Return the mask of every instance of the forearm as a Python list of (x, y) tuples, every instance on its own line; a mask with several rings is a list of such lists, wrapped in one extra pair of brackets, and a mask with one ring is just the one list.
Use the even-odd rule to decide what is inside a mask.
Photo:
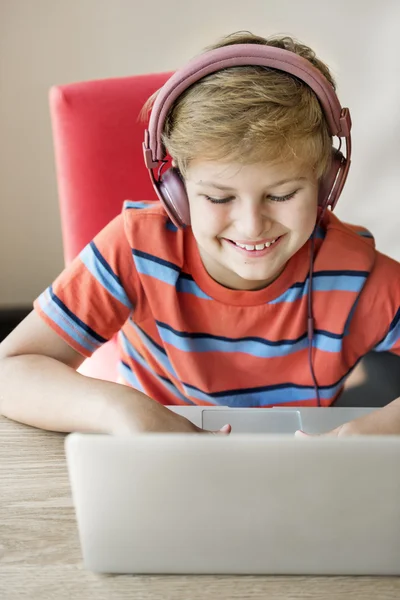
[(145, 399), (151, 403), (151, 400), (139, 392), (122, 385), (86, 377), (61, 362), (45, 356), (33, 355), (26, 355), (6, 358), (0, 361), (0, 413), (9, 418), (36, 427), (49, 430), (63, 432), (77, 431), (110, 433), (118, 413), (119, 406), (129, 402), (140, 404)]
[(400, 435), (400, 397), (382, 408), (348, 423), (343, 426), (340, 430), (339, 435), (345, 435), (354, 433), (359, 434), (386, 434)]

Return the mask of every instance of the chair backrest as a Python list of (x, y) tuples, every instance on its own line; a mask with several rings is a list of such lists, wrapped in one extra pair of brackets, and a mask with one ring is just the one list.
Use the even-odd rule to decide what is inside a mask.
[(147, 98), (163, 85), (171, 73), (160, 73), (85, 82), (53, 87), (50, 91), (50, 107), (53, 135), (65, 262), (68, 264), (97, 233), (120, 212), (124, 200), (155, 200), (156, 196), (143, 160), (142, 146), (145, 124), (139, 120), (139, 114)]

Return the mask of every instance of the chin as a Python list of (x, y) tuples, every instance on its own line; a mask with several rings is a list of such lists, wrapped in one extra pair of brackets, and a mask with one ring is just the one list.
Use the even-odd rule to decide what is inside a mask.
[(261, 272), (256, 273), (246, 272), (236, 272), (237, 277), (250, 284), (253, 283), (259, 283), (261, 284), (265, 282), (271, 282), (279, 276), (280, 270), (276, 273), (272, 273), (268, 272), (260, 273)]

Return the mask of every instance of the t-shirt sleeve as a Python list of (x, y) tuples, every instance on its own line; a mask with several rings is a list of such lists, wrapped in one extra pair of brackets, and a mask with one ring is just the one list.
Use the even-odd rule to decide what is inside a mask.
[(368, 320), (372, 324), (379, 324), (378, 335), (378, 342), (374, 345), (373, 350), (379, 352), (390, 352), (400, 356), (400, 263), (391, 259), (377, 252), (377, 262), (378, 272), (374, 282), (376, 299), (376, 309), (372, 308), (370, 313), (366, 320), (366, 326), (368, 326)]
[(49, 326), (72, 347), (87, 358), (104, 343), (120, 330), (133, 309), (136, 300), (135, 273), (131, 250), (125, 232), (123, 215), (121, 214), (108, 224), (82, 251), (74, 260), (34, 302), (34, 308)]
[(400, 357), (400, 306), (392, 321), (386, 334), (382, 340), (375, 346), (374, 351), (381, 352), (387, 351), (396, 354)]

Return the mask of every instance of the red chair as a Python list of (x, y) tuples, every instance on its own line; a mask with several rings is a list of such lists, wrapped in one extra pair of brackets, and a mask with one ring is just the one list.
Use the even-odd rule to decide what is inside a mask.
[[(156, 198), (148, 173), (143, 161), (142, 146), (145, 124), (139, 120), (139, 114), (148, 97), (163, 85), (171, 73), (161, 73), (86, 82), (54, 87), (50, 90), (50, 106), (58, 187), (65, 265), (69, 263), (98, 232), (120, 212), (124, 200), (151, 200)], [(80, 367), (79, 371), (85, 375), (116, 382), (118, 356), (116, 343), (114, 339), (107, 343)]]

